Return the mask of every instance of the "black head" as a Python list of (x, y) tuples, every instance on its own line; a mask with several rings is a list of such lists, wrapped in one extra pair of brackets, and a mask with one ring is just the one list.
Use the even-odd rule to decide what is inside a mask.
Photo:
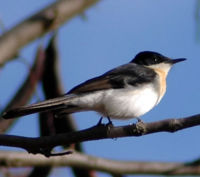
[(134, 63), (141, 65), (145, 65), (148, 66), (157, 64), (162, 63), (166, 63), (171, 64), (171, 65), (176, 63), (179, 62), (186, 60), (185, 58), (175, 59), (173, 59), (173, 60), (160, 54), (156, 52), (149, 51), (146, 51), (138, 53), (135, 57), (131, 62)]

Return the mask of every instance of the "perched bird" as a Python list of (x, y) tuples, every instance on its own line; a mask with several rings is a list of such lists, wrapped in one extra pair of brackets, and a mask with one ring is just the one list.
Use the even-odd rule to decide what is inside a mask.
[(2, 118), (8, 119), (26, 115), (38, 112), (49, 111), (53, 111), (59, 117), (60, 114), (66, 114), (84, 111), (96, 111), (105, 117), (117, 119), (124, 119), (137, 118), (148, 112), (160, 102), (166, 91), (166, 78), (170, 69), (174, 64), (185, 60), (185, 58), (171, 59), (158, 53), (150, 51), (145, 51), (136, 55), (134, 59), (130, 63), (120, 66), (109, 71), (100, 76), (90, 79), (75, 87), (66, 94), (62, 96), (52, 99), (33, 104), (12, 109), (3, 113)]

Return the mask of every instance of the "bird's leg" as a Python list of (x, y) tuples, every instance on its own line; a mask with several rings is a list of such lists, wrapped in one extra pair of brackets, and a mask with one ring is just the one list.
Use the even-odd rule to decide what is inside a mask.
[(96, 126), (101, 126), (102, 125), (102, 121), (103, 117), (100, 117), (100, 118)]
[(113, 124), (109, 116), (107, 116), (108, 121), (107, 125), (113, 125)]
[[(102, 123), (103, 117), (100, 117), (100, 119), (97, 124), (97, 126), (100, 126), (104, 123)], [(108, 121), (109, 122), (105, 125), (113, 125), (112, 121), (111, 121), (110, 117), (107, 117)]]
[(136, 117), (136, 118), (138, 122), (136, 123), (144, 123), (142, 119), (138, 117)]

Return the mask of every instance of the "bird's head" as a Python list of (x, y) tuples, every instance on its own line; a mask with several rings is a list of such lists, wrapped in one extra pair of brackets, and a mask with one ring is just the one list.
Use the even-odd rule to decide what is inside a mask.
[(161, 69), (167, 73), (174, 64), (182, 61), (186, 60), (185, 58), (171, 59), (156, 52), (149, 51), (146, 51), (138, 53), (135, 57), (131, 62), (131, 63), (135, 63), (139, 65), (144, 65), (142, 66), (148, 67), (154, 69)]

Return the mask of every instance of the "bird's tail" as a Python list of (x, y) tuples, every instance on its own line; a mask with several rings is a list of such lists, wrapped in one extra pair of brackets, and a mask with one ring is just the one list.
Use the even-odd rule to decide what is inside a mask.
[[(39, 112), (52, 111), (61, 110), (65, 108), (66, 109), (71, 107), (75, 108), (77, 106), (73, 105), (70, 105), (74, 99), (78, 98), (77, 97), (76, 95), (72, 95), (70, 94), (71, 95), (66, 95), (59, 97), (51, 99), (44, 101), (29, 105), (16, 108), (11, 109), (7, 111), (2, 114), (2, 117), (6, 119), (10, 119), (14, 118), (31, 114)], [(69, 113), (74, 112), (72, 111), (70, 112), (70, 109), (69, 112)]]

